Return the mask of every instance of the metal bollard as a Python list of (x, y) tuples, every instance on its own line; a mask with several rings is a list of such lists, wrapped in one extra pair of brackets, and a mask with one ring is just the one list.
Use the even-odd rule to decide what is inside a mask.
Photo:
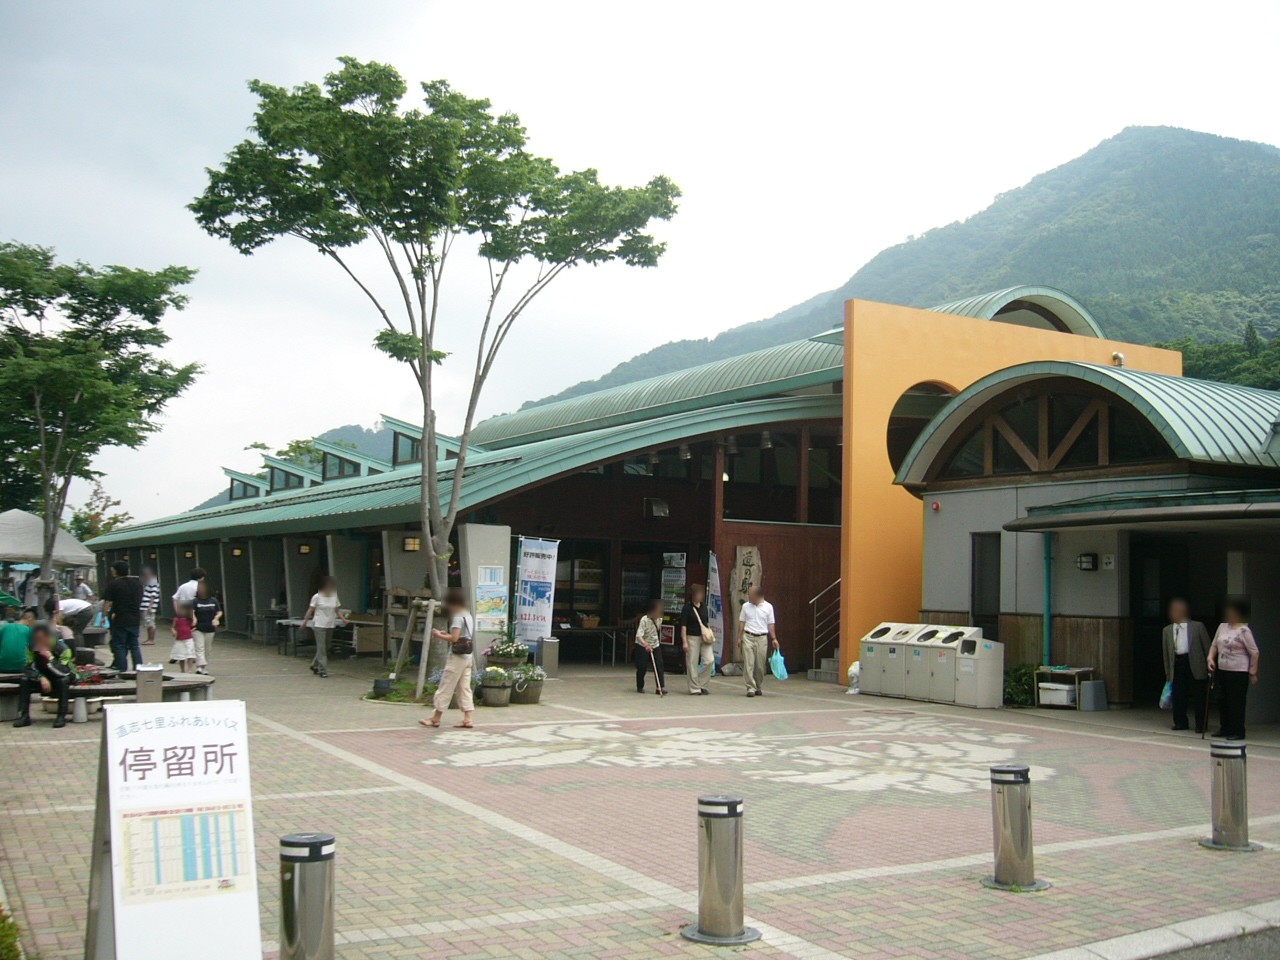
[(733, 945), (749, 943), (762, 938), (760, 931), (744, 925), (743, 888), (743, 798), (723, 796), (700, 796), (697, 803), (699, 843), (698, 847), (699, 891), (698, 922), (681, 928), (681, 936), (694, 942), (716, 945)]
[(1029, 767), (1020, 765), (1002, 765), (990, 767), (992, 799), (994, 854), (994, 875), (981, 880), (984, 887), (1014, 892), (1030, 892), (1048, 889), (1050, 884), (1035, 878), (1033, 848)]
[(281, 889), (280, 960), (335, 960), (334, 896), (334, 863), (336, 840), (334, 835), (326, 833), (289, 834), (281, 838), (280, 861)]
[(1262, 849), (1260, 845), (1249, 841), (1248, 831), (1247, 776), (1246, 744), (1242, 742), (1211, 742), (1212, 782), (1211, 808), (1212, 812), (1212, 836), (1199, 840), (1202, 846), (1212, 849), (1240, 852), (1252, 852)]

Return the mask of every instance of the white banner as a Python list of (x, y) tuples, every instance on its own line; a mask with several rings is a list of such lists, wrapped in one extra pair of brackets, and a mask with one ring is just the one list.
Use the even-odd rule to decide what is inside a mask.
[(724, 607), (721, 580), (716, 553), (709, 554), (707, 599), (708, 611), (708, 625), (715, 635), (714, 651), (717, 663), (722, 661), (725, 637)]
[(186, 937), (177, 952), (192, 959), (261, 956), (259, 914), (246, 715), (242, 701), (113, 705), (106, 707), (100, 776), (93, 872), (96, 878), (90, 896), (90, 939), (96, 957), (117, 957), (123, 960), (158, 960), (174, 956), (175, 943), (158, 934), (178, 915), (193, 929), (210, 935)]
[(518, 553), (518, 575), (519, 591), (516, 604), (516, 638), (528, 642), (551, 636), (558, 549), (559, 541), (520, 537)]

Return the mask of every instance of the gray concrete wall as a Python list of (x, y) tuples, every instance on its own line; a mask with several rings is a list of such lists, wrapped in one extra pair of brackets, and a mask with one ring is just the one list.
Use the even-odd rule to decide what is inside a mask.
[[(246, 542), (235, 541), (221, 544), (221, 577), (224, 611), (224, 628), (245, 633), (249, 632), (248, 615), (252, 610), (250, 559)], [(235, 555), (236, 550), (240, 550), (240, 556)]]
[[(428, 566), (430, 557), (429, 546), (425, 537), (421, 533), (409, 530), (385, 530), (383, 534), (383, 548), (387, 588), (400, 588), (416, 593), (422, 590), (428, 574)], [(416, 537), (421, 540), (422, 549), (417, 552), (405, 552), (402, 545), (405, 537)]]
[[(971, 533), (1002, 532), (1001, 607), (1004, 613), (1041, 613), (1043, 609), (1043, 541), (1039, 533), (1014, 534), (1002, 531), (1004, 523), (1026, 516), (1029, 508), (1093, 496), (1156, 489), (1176, 489), (1186, 486), (1186, 477), (1162, 477), (977, 488), (928, 493), (923, 499), (924, 544), (922, 609), (960, 611), (970, 608), (971, 570)], [(1054, 613), (1069, 615), (1118, 616), (1126, 614), (1128, 601), (1128, 562), (1127, 537), (1114, 532), (1085, 530), (1056, 535), (1054, 550)], [(1114, 568), (1085, 574), (1075, 568), (1075, 557), (1090, 552), (1099, 554), (1099, 566), (1106, 555), (1114, 556)], [(940, 508), (935, 512), (930, 506), (936, 501)]]
[(162, 546), (157, 549), (157, 556), (154, 566), (158, 577), (160, 589), (160, 616), (164, 618), (171, 618), (173, 614), (172, 595), (177, 585), (174, 579), (175, 575), (175, 548), (171, 546)]

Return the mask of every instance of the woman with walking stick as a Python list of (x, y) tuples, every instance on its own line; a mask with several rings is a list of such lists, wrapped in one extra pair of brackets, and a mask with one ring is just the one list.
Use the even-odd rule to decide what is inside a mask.
[(663, 602), (659, 599), (649, 600), (645, 615), (640, 618), (635, 637), (636, 688), (638, 693), (644, 693), (646, 675), (649, 670), (653, 670), (657, 687), (655, 692), (660, 696), (665, 696), (665, 676), (660, 647), (660, 625), (663, 618)]
[(1220, 691), (1221, 703), (1221, 729), (1213, 733), (1213, 737), (1224, 737), (1229, 740), (1245, 740), (1245, 721), (1248, 687), (1257, 683), (1259, 654), (1257, 644), (1247, 623), (1249, 612), (1245, 600), (1232, 600), (1224, 606), (1224, 622), (1218, 628), (1208, 654), (1208, 668)]

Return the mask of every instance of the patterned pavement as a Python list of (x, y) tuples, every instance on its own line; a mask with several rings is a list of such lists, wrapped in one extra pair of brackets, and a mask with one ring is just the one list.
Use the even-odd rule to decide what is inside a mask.
[[(370, 661), (335, 661), (328, 681), (313, 678), (303, 658), (284, 657), (248, 641), (220, 640), (217, 695), (246, 700), (250, 716), (263, 937), (273, 958), (279, 929), (277, 837), (298, 830), (330, 830), (338, 836), (338, 955), (344, 958), (702, 957), (727, 951), (687, 944), (676, 933), (696, 912), (695, 796), (729, 791), (746, 797), (746, 910), (766, 938), (745, 951), (762, 958), (1026, 958), (1280, 898), (1280, 735), (1256, 730), (1249, 771), (1253, 838), (1268, 846), (1261, 854), (1235, 855), (1203, 851), (1194, 840), (1207, 831), (1210, 761), (1200, 740), (1167, 731), (1166, 716), (969, 710), (845, 695), (838, 688), (795, 680), (769, 684), (764, 699), (746, 699), (736, 679), (717, 678), (712, 697), (636, 695), (626, 668), (567, 667), (564, 679), (547, 683), (543, 705), (478, 710), (475, 731), (420, 729), (420, 708), (361, 702), (379, 665)], [(25, 931), (27, 953), (43, 960), (81, 956), (100, 720), (54, 732), (46, 720), (24, 730), (0, 727), (5, 802), (0, 807), (0, 881)], [(979, 887), (992, 859), (988, 766), (1016, 760), (1032, 766), (1037, 874), (1054, 885), (1042, 894), (1002, 894)]]

